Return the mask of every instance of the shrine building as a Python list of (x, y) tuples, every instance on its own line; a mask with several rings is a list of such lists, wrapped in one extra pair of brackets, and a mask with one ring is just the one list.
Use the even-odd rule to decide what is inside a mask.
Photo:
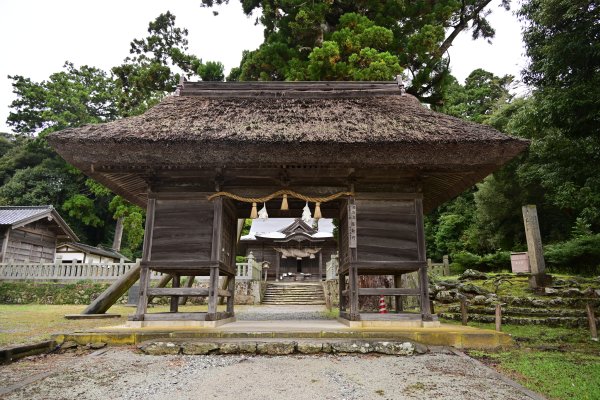
[[(435, 319), (430, 310), (423, 215), (464, 191), (512, 159), (527, 147), (528, 141), (506, 135), (492, 128), (432, 111), (394, 82), (241, 82), (237, 83), (183, 82), (174, 95), (168, 97), (142, 115), (57, 132), (48, 136), (48, 141), (65, 160), (127, 200), (146, 209), (145, 233), (140, 278), (140, 298), (134, 320), (143, 325), (173, 321), (217, 321), (222, 324), (234, 319), (235, 258), (238, 254), (239, 220), (250, 217), (291, 218), (290, 223), (277, 238), (255, 235), (255, 239), (242, 245), (250, 247), (268, 243), (279, 254), (279, 272), (273, 267), (270, 278), (277, 279), (284, 273), (320, 274), (311, 262), (332, 243), (301, 218), (307, 205), (312, 218), (338, 220), (336, 249), (339, 253), (340, 318), (347, 321), (366, 321), (374, 319), (422, 321), (424, 325)], [(358, 297), (383, 295), (399, 299), (408, 296), (419, 299), (420, 312), (408, 313), (397, 307), (396, 312), (382, 315), (360, 312)], [(208, 312), (179, 313), (177, 300), (182, 296), (200, 296), (208, 299)], [(359, 277), (365, 275), (395, 276), (396, 287), (360, 288)], [(168, 296), (171, 300), (170, 313), (156, 313), (147, 307), (148, 296)], [(174, 275), (173, 287), (152, 288), (148, 279), (151, 270)], [(209, 288), (180, 287), (181, 276), (209, 276)], [(401, 287), (401, 275), (416, 272), (420, 278), (418, 288)], [(228, 300), (224, 311), (217, 307), (219, 297)], [(300, 242), (303, 254), (290, 252)]]

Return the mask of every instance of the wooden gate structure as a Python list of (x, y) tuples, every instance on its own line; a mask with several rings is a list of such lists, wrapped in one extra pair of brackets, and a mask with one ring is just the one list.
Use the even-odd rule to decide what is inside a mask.
[[(313, 211), (317, 202), (323, 217), (339, 218), (340, 316), (350, 321), (413, 318), (432, 320), (428, 293), (423, 214), (484, 178), (526, 148), (527, 141), (507, 136), (491, 128), (431, 111), (400, 89), (396, 82), (242, 82), (238, 83), (182, 82), (175, 93), (144, 114), (112, 122), (64, 130), (48, 136), (49, 142), (67, 161), (126, 199), (147, 209), (141, 275), (141, 293), (135, 321), (227, 321), (234, 316), (234, 290), (237, 219), (248, 218), (253, 202), (266, 207), (270, 217), (299, 217), (308, 201)], [(359, 311), (359, 296), (417, 296), (422, 308), (418, 315), (403, 313), (398, 300), (398, 312), (373, 316)], [(419, 273), (419, 288), (359, 288), (359, 275), (392, 275), (396, 277), (415, 271)], [(207, 296), (208, 313), (178, 313), (179, 296)], [(147, 296), (171, 296), (171, 313), (148, 313)], [(150, 288), (148, 276), (151, 270), (174, 275), (172, 288)], [(180, 287), (180, 276), (210, 276), (208, 289)], [(226, 312), (217, 312), (218, 297), (228, 298)], [(288, 193), (289, 206), (280, 211), (281, 193)], [(219, 276), (229, 277), (227, 287), (219, 287)]]

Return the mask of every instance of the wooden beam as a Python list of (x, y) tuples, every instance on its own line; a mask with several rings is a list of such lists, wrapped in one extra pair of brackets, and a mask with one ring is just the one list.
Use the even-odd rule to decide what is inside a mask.
[[(164, 274), (156, 285), (156, 288), (161, 288), (165, 287), (170, 283), (173, 278), (174, 275), (170, 274)], [(148, 304), (152, 303), (153, 297), (154, 296), (148, 295), (148, 296)]]
[[(153, 296), (177, 296), (200, 297), (204, 297), (209, 296), (209, 288), (194, 288), (180, 287), (178, 288), (152, 288), (148, 289), (148, 293)], [(218, 289), (218, 296), (231, 297), (231, 292), (228, 290)]]
[(140, 266), (138, 263), (113, 283), (84, 310), (81, 314), (104, 314), (110, 307), (116, 303), (121, 296), (125, 294), (134, 283), (137, 282), (140, 277)]
[(147, 311), (148, 299), (147, 291), (150, 285), (150, 270), (148, 266), (143, 264), (151, 261), (151, 254), (153, 233), (155, 214), (155, 207), (156, 203), (155, 199), (148, 199), (146, 214), (145, 230), (142, 255), (142, 263), (140, 271), (140, 290), (138, 304), (134, 318), (137, 320), (142, 320)]
[[(193, 284), (195, 280), (195, 276), (191, 275), (193, 276), (188, 276), (186, 281), (185, 286), (187, 288), (192, 288)], [(182, 296), (179, 300), (179, 305), (184, 305), (187, 303), (188, 297), (186, 296)]]
[(387, 296), (420, 296), (420, 289), (404, 288), (359, 288), (358, 291), (359, 296), (367, 296), (369, 295), (378, 296), (382, 295)]
[(215, 314), (215, 319), (209, 319), (209, 315), (207, 313), (199, 312), (196, 313), (192, 312), (191, 313), (187, 312), (173, 313), (168, 312), (166, 313), (146, 313), (143, 317), (145, 321), (211, 321), (224, 319), (229, 318), (234, 316), (230, 313), (224, 312), (220, 312)]
[(412, 272), (417, 271), (421, 268), (426, 266), (426, 261), (357, 261), (353, 262), (350, 262), (343, 265), (340, 270), (343, 272), (347, 272), (351, 265), (357, 267), (361, 274), (369, 274), (368, 271), (388, 271), (381, 274), (393, 274), (396, 272)]
[[(194, 272), (195, 269), (200, 272), (205, 271), (209, 272), (208, 269), (218, 267), (223, 272), (230, 274), (234, 273), (230, 266), (220, 261), (204, 260), (191, 260), (185, 261), (157, 261), (141, 262), (142, 266), (146, 266), (156, 271), (165, 270), (165, 271), (172, 270), (174, 271), (179, 270), (191, 270), (188, 272)], [(197, 273), (199, 274), (191, 274), (197, 276), (205, 276), (209, 274)]]

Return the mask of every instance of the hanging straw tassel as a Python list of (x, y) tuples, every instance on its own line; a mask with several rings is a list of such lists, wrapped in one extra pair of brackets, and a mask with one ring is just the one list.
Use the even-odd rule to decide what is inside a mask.
[(322, 218), (322, 216), (320, 208), (320, 202), (317, 202), (315, 207), (314, 216), (313, 218), (316, 220), (318, 220)]
[(257, 219), (258, 217), (257, 205), (254, 201), (252, 204), (252, 208), (250, 216), (251, 219)]
[(282, 201), (280, 210), (286, 211), (289, 210), (287, 196), (287, 194), (283, 194), (283, 199)]

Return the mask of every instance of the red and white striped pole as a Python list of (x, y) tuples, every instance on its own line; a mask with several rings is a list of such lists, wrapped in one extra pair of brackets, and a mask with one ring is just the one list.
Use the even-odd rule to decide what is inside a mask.
[(379, 313), (382, 314), (388, 313), (387, 307), (386, 306), (385, 299), (383, 295), (381, 295), (379, 301)]

